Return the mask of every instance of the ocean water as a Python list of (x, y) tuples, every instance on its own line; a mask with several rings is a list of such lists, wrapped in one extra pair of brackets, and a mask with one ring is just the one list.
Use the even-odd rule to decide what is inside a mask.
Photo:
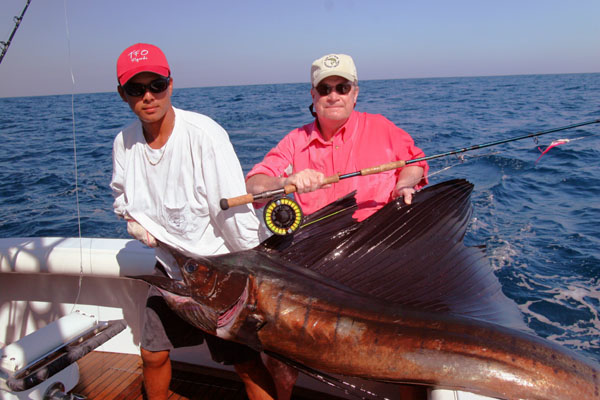
[[(465, 240), (468, 245), (485, 244), (492, 267), (502, 284), (504, 292), (518, 304), (529, 326), (541, 335), (600, 361), (600, 123), (542, 136), (535, 140), (530, 138), (431, 161), (431, 184), (458, 177), (474, 182), (473, 217)], [(0, 237), (79, 236), (78, 210), (82, 237), (127, 237), (125, 225), (113, 215), (110, 189), (112, 140), (120, 128), (135, 117), (115, 92), (90, 94), (0, 99)], [(600, 118), (600, 74), (571, 74), (488, 77), (361, 81), (357, 110), (380, 113), (410, 133), (427, 156)], [(291, 129), (311, 121), (309, 84), (275, 84), (267, 85), (175, 89), (173, 105), (209, 115), (226, 128), (246, 172)], [(568, 143), (553, 148), (535, 164), (543, 149), (556, 139), (571, 139)]]

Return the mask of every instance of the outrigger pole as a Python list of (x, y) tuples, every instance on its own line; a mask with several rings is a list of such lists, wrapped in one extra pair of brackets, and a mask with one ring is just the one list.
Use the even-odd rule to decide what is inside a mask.
[(14, 17), (15, 26), (7, 42), (4, 42), (0, 41), (0, 46), (2, 47), (2, 51), (0, 54), (0, 63), (1, 63), (5, 55), (18, 28), (31, 1), (32, 0), (27, 0), (26, 4), (20, 16), (18, 17)]
[[(534, 137), (588, 125), (600, 123), (600, 119), (597, 119), (542, 131), (502, 140), (477, 145), (429, 156), (414, 159), (405, 161), (401, 160), (384, 164), (378, 166), (367, 168), (354, 172), (341, 175), (337, 174), (325, 178), (324, 185), (334, 183), (344, 179), (356, 176), (361, 176), (373, 174), (399, 168), (422, 161), (426, 161), (447, 156), (484, 148), (528, 138)], [(249, 194), (227, 199), (221, 199), (220, 205), (223, 210), (227, 210), (228, 208), (250, 203), (259, 200), (271, 198), (277, 196), (290, 194), (296, 192), (296, 187), (291, 184), (278, 189), (263, 192), (256, 194)]]

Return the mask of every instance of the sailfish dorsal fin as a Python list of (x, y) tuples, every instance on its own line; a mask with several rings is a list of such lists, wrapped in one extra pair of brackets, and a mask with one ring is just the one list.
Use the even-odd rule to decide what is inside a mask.
[(353, 221), (352, 214), (356, 208), (356, 202), (351, 194), (325, 207), (308, 218), (301, 229), (292, 237), (273, 237), (259, 245), (259, 250), (274, 253), (286, 261), (306, 267), (357, 291), (388, 302), (436, 312), (447, 312), (471, 317), (520, 329), (527, 329), (515, 304), (502, 293), (502, 288), (487, 259), (483, 247), (465, 247), (463, 240), (472, 212), (470, 196), (474, 186), (465, 180), (455, 179), (426, 188), (416, 194), (411, 205), (405, 205), (401, 199), (391, 202), (362, 222)]

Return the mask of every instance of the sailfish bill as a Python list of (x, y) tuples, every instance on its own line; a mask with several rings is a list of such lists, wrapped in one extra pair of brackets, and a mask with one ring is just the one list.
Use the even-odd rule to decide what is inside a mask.
[(463, 239), (471, 214), (470, 196), (473, 186), (465, 180), (453, 180), (430, 187), (417, 193), (410, 207), (400, 201), (391, 202), (365, 221), (357, 223), (350, 218), (357, 207), (352, 196), (347, 196), (308, 217), (308, 222), (292, 237), (272, 237), (254, 249), (216, 256), (189, 258), (173, 251), (183, 276), (183, 281), (148, 276), (138, 277), (157, 287), (171, 308), (191, 324), (211, 334), (247, 345), (257, 350), (275, 353), (316, 370), (379, 381), (420, 384), (463, 390), (500, 398), (555, 399), (600, 399), (600, 366), (575, 353), (534, 335), (528, 330), (516, 305), (502, 294), (501, 287), (480, 248), (464, 246)]

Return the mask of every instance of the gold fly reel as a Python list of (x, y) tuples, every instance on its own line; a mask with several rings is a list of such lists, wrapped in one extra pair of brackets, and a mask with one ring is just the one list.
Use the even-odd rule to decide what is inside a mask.
[(270, 200), (265, 207), (264, 212), (264, 220), (269, 230), (277, 235), (289, 235), (294, 233), (300, 226), (302, 222), (303, 216), (301, 209), (295, 201), (287, 197)]

